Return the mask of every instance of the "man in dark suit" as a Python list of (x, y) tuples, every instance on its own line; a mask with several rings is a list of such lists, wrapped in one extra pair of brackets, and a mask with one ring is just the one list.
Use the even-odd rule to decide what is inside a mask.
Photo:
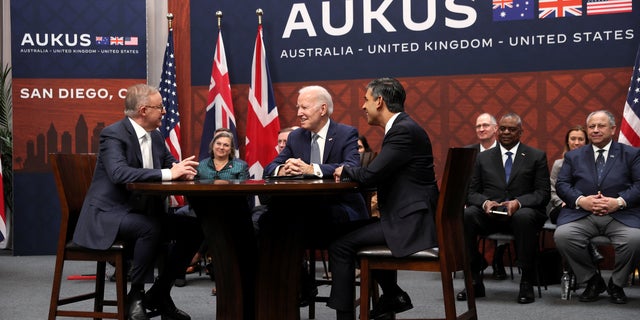
[[(263, 176), (290, 176), (305, 175), (317, 178), (331, 178), (336, 167), (343, 165), (358, 166), (360, 161), (357, 145), (358, 132), (355, 128), (329, 120), (333, 110), (332, 97), (326, 89), (320, 86), (308, 86), (299, 90), (297, 105), (297, 115), (300, 120), (300, 127), (289, 133), (285, 147), (272, 162), (265, 167)], [(259, 223), (261, 232), (276, 232), (283, 225), (293, 225), (301, 231), (305, 240), (304, 246), (308, 248), (325, 248), (351, 223), (368, 219), (369, 215), (361, 193), (351, 193), (339, 196), (314, 197), (305, 201), (302, 208), (291, 204), (291, 198), (273, 197), (269, 200), (268, 212), (261, 217)], [(314, 284), (313, 277), (307, 267), (303, 268), (300, 295), (300, 306), (307, 305), (310, 297), (317, 295), (317, 289)], [(304, 210), (304, 215), (300, 215), (300, 210)], [(272, 215), (273, 210), (279, 212)]]
[[(139, 84), (128, 88), (125, 104), (125, 118), (103, 129), (100, 136), (100, 149), (93, 179), (85, 199), (74, 234), (73, 241), (79, 245), (93, 249), (107, 249), (117, 240), (125, 241), (132, 249), (131, 288), (127, 297), (128, 318), (132, 320), (148, 320), (145, 308), (160, 311), (164, 319), (189, 320), (189, 316), (175, 306), (170, 296), (170, 290), (177, 274), (185, 269), (202, 240), (196, 219), (175, 215), (166, 215), (162, 198), (145, 196), (127, 191), (126, 184), (130, 182), (178, 180), (191, 180), (197, 173), (195, 168), (198, 164), (192, 156), (178, 163), (166, 147), (161, 133), (157, 130), (165, 113), (159, 91), (145, 84)], [(165, 232), (172, 233), (171, 238), (176, 240), (166, 260), (166, 265), (151, 289), (145, 296), (144, 289), (145, 275), (153, 272), (159, 248), (165, 236)], [(163, 228), (165, 224), (172, 228)]]
[[(272, 162), (267, 165), (264, 170), (264, 176), (288, 176), (305, 175), (320, 178), (331, 177), (336, 167), (343, 165), (358, 166), (360, 161), (357, 146), (358, 133), (355, 128), (329, 120), (333, 110), (333, 104), (331, 96), (325, 88), (318, 86), (308, 86), (299, 90), (299, 96), (297, 102), (297, 115), (300, 120), (300, 127), (289, 134), (285, 147)], [(340, 197), (335, 200), (331, 197), (326, 199), (330, 205), (333, 221), (337, 223), (359, 220), (369, 218), (362, 195), (356, 194), (351, 194)], [(316, 136), (319, 154), (317, 160), (311, 161), (312, 137)]]
[[(496, 118), (492, 115), (488, 113), (482, 113), (476, 118), (475, 130), (478, 141), (478, 143), (465, 146), (467, 148), (473, 148), (479, 151), (478, 153), (485, 151), (497, 146), (497, 137), (498, 126)], [(492, 265), (493, 269), (493, 278), (497, 280), (502, 280), (506, 279), (506, 274), (503, 262), (504, 251), (507, 245), (498, 243), (494, 252)]]
[[(616, 128), (614, 116), (608, 111), (600, 110), (591, 113), (587, 118), (587, 132), (591, 143), (580, 148), (567, 152), (556, 183), (557, 194), (566, 204), (559, 213), (554, 239), (558, 249), (568, 262), (576, 276), (579, 283), (587, 282), (587, 287), (579, 297), (579, 301), (588, 302), (597, 300), (600, 293), (608, 291), (611, 302), (621, 304), (628, 302), (622, 287), (627, 285), (629, 277), (640, 261), (640, 149), (612, 141)], [(590, 238), (603, 234), (610, 239), (616, 253), (614, 269), (607, 286), (602, 278), (587, 248)]]
[[(469, 187), (468, 202), (464, 215), (466, 247), (470, 254), (475, 296), (484, 297), (486, 292), (479, 272), (486, 266), (486, 262), (478, 250), (477, 239), (479, 235), (486, 235), (497, 232), (512, 233), (515, 237), (515, 246), (522, 275), (517, 303), (530, 303), (535, 301), (533, 286), (535, 278), (534, 260), (537, 248), (538, 234), (546, 220), (545, 207), (550, 198), (549, 174), (546, 155), (544, 152), (521, 143), (520, 138), (523, 132), (521, 119), (516, 113), (508, 113), (501, 118), (498, 124), (498, 134), (499, 146), (478, 154), (473, 176)], [(457, 295), (458, 300), (466, 300), (466, 293), (464, 290)], [(503, 213), (492, 213), (498, 211)]]
[[(406, 94), (403, 87), (396, 79), (382, 78), (371, 81), (366, 88), (365, 101), (361, 108), (364, 110), (369, 124), (384, 128), (385, 133), (380, 152), (366, 168), (351, 166), (338, 167), (333, 175), (338, 179), (350, 179), (361, 183), (366, 186), (377, 186), (380, 219), (358, 228), (335, 241), (330, 247), (330, 265), (332, 269), (333, 282), (328, 306), (336, 310), (338, 320), (353, 319), (355, 294), (353, 286), (357, 250), (365, 246), (385, 244), (390, 248), (394, 256), (400, 257), (409, 255), (419, 251), (437, 246), (434, 217), (438, 195), (438, 190), (433, 165), (432, 145), (427, 134), (404, 110)], [(372, 319), (383, 319), (413, 307), (409, 297), (397, 284), (395, 271), (380, 271), (372, 275), (380, 285), (384, 293), (371, 313)]]

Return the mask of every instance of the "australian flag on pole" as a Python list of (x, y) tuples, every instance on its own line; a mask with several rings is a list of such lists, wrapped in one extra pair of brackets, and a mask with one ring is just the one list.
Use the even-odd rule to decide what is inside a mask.
[(209, 144), (213, 138), (214, 132), (220, 128), (226, 128), (230, 130), (234, 136), (235, 156), (239, 157), (237, 132), (228, 71), (225, 50), (221, 30), (219, 30), (217, 42), (213, 60), (212, 69), (204, 123), (200, 144), (199, 161), (210, 156), (209, 149)]
[(618, 141), (633, 146), (640, 147), (640, 68), (640, 47), (639, 49), (636, 58), (634, 67), (631, 79), (627, 98), (624, 106), (622, 119)]
[(254, 179), (261, 179), (264, 167), (274, 159), (277, 154), (274, 147), (280, 127), (277, 108), (274, 97), (269, 71), (267, 64), (266, 53), (262, 35), (262, 25), (259, 24), (256, 38), (252, 63), (252, 70), (248, 101), (246, 139), (246, 161), (249, 167), (250, 177)]
[[(169, 29), (168, 38), (164, 58), (160, 84), (159, 89), (166, 112), (163, 117), (162, 124), (159, 128), (165, 140), (166, 145), (176, 160), (181, 161), (181, 143), (180, 124), (178, 104), (176, 76), (173, 37), (173, 29)], [(185, 205), (183, 196), (170, 196), (170, 206), (173, 207)]]

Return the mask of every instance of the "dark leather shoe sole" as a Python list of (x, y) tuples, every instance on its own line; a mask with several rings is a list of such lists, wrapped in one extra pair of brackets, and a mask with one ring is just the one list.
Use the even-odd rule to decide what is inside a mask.
[[(475, 284), (474, 285), (474, 293), (476, 298), (481, 298), (486, 296), (486, 293), (485, 288), (483, 283), (479, 285)], [(467, 296), (466, 289), (461, 290), (456, 296), (457, 301), (465, 301), (467, 300)]]
[(579, 297), (579, 301), (584, 302), (593, 302), (599, 299), (599, 295), (607, 290), (607, 286), (605, 284), (603, 279), (599, 275), (595, 275), (598, 277), (596, 284), (588, 283), (587, 287), (583, 293)]

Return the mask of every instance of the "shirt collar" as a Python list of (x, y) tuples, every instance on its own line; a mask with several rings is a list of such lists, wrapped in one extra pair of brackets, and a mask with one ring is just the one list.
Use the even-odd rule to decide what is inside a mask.
[(136, 134), (136, 136), (138, 139), (139, 140), (143, 138), (147, 133), (147, 131), (132, 119), (130, 118), (128, 118), (132, 125)]
[(595, 153), (597, 154), (597, 151), (601, 149), (605, 150), (605, 153), (609, 151), (611, 147), (612, 141), (614, 140), (610, 140), (609, 143), (602, 148), (600, 148), (594, 145), (592, 145), (594, 152)]
[(385, 136), (387, 133), (391, 128), (395, 120), (400, 114), (402, 112), (398, 112), (393, 115), (386, 124), (385, 127)]

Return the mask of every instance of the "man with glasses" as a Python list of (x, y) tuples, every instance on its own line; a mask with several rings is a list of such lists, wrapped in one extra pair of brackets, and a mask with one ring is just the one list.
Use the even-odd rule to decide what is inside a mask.
[[(470, 185), (464, 216), (464, 222), (466, 246), (470, 255), (475, 297), (485, 297), (485, 289), (480, 272), (486, 266), (486, 262), (478, 250), (477, 236), (500, 232), (513, 234), (515, 238), (515, 247), (522, 274), (517, 302), (523, 304), (535, 302), (533, 287), (535, 276), (534, 259), (536, 255), (538, 234), (547, 218), (545, 208), (550, 198), (549, 172), (545, 152), (523, 144), (519, 141), (523, 131), (521, 119), (516, 113), (508, 113), (501, 118), (498, 124), (498, 146), (485, 152), (478, 154), (473, 176)], [(457, 300), (466, 300), (467, 294), (464, 290), (457, 295)]]
[[(468, 148), (473, 148), (478, 150), (478, 153), (482, 152), (497, 146), (497, 141), (496, 137), (498, 129), (497, 121), (495, 117), (488, 113), (482, 113), (477, 117), (475, 127), (476, 135), (478, 139), (478, 143), (472, 144), (465, 147)], [(503, 262), (504, 252), (507, 244), (499, 243), (494, 252), (492, 265), (493, 269), (493, 278), (497, 280), (502, 280), (506, 279), (506, 273)]]
[[(590, 113), (586, 121), (590, 144), (566, 153), (556, 184), (557, 194), (566, 204), (559, 213), (554, 239), (558, 250), (565, 257), (576, 276), (578, 283), (587, 283), (585, 290), (579, 297), (580, 302), (590, 302), (598, 300), (599, 295), (606, 290), (612, 303), (623, 304), (628, 300), (622, 288), (627, 285), (630, 276), (640, 261), (640, 172), (640, 149), (613, 141), (616, 129), (614, 116), (608, 111), (602, 110)], [(607, 286), (598, 270), (587, 247), (591, 238), (599, 235), (608, 236), (615, 250), (615, 263), (612, 275)]]
[[(103, 129), (101, 133), (98, 160), (92, 182), (85, 199), (76, 227), (73, 240), (76, 244), (93, 249), (103, 250), (108, 248), (117, 240), (127, 242), (127, 248), (132, 249), (131, 288), (127, 296), (128, 320), (148, 320), (145, 309), (159, 311), (163, 319), (188, 320), (190, 316), (176, 307), (170, 296), (170, 291), (177, 275), (184, 271), (203, 239), (199, 225), (194, 218), (166, 213), (163, 197), (146, 196), (128, 191), (125, 184), (134, 182), (181, 180), (192, 180), (197, 172), (195, 168), (198, 164), (192, 156), (177, 162), (165, 145), (164, 139), (158, 130), (165, 112), (159, 90), (144, 84), (129, 87), (125, 99), (125, 118)], [(144, 291), (145, 275), (153, 272), (158, 253), (166, 238), (173, 241), (160, 274), (148, 292)]]

